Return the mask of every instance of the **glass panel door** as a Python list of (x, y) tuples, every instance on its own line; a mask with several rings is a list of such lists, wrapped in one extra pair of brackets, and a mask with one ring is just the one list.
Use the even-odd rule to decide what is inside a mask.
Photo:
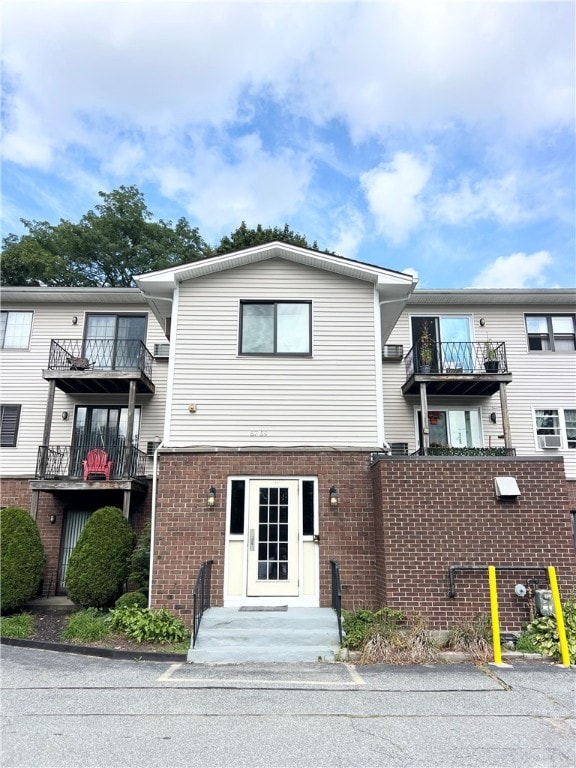
[[(90, 450), (96, 448), (104, 450), (108, 453), (108, 460), (113, 462), (111, 475), (116, 476), (122, 472), (128, 414), (128, 408), (78, 407), (76, 413), (76, 419), (74, 433), (74, 442), (72, 452), (72, 476), (78, 477), (82, 475), (82, 462)], [(140, 418), (140, 408), (136, 406), (134, 416), (134, 426), (133, 445), (138, 446)]]
[(445, 316), (440, 318), (440, 338), (443, 361), (442, 362), (444, 372), (454, 371), (468, 373), (473, 371), (473, 358), (470, 345), (470, 317)]
[(279, 481), (273, 480), (250, 481), (248, 541), (248, 569), (247, 596), (294, 596), (298, 594), (299, 570), (298, 534), (299, 527), (298, 514), (298, 481), (292, 480)]
[(102, 370), (112, 370), (114, 353), (114, 342), (116, 323), (116, 315), (109, 315), (88, 315), (86, 321), (84, 349), (84, 355), (90, 362), (94, 368)]
[(137, 369), (142, 367), (140, 358), (142, 347), (145, 337), (145, 326), (146, 324), (144, 316), (118, 316), (117, 348), (116, 352), (115, 369)]

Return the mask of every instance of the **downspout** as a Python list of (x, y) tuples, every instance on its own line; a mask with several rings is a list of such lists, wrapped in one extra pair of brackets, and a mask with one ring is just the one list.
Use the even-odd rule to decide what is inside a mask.
[(151, 608), (152, 589), (153, 579), (154, 547), (155, 538), (156, 516), (157, 477), (158, 463), (158, 452), (165, 445), (162, 439), (154, 450), (153, 459), (152, 497), (151, 510), (150, 554), (149, 569), (149, 585), (148, 608)]

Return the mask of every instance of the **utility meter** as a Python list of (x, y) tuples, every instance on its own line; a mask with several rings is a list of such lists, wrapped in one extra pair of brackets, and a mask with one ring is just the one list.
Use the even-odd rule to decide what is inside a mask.
[(549, 589), (536, 589), (534, 593), (535, 606), (537, 613), (541, 616), (550, 616), (554, 615), (554, 608), (552, 595), (552, 591)]

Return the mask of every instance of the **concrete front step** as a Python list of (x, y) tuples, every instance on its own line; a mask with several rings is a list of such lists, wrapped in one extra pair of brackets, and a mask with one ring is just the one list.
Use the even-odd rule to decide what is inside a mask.
[(284, 611), (272, 610), (242, 611), (237, 608), (211, 608), (204, 614), (195, 647), (189, 650), (187, 661), (197, 663), (230, 663), (250, 661), (285, 662), (303, 662), (334, 661), (340, 649), (336, 615), (331, 608), (290, 608)]

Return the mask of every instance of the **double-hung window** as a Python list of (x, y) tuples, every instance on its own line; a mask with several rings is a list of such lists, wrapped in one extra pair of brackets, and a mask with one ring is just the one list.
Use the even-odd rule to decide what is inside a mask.
[(528, 347), (530, 351), (545, 351), (568, 352), (576, 350), (576, 316), (567, 314), (559, 315), (526, 315), (526, 326), (528, 341)]
[(240, 354), (261, 355), (311, 355), (311, 302), (285, 301), (242, 301), (240, 307)]
[(33, 313), (30, 311), (2, 311), (0, 314), (0, 347), (3, 349), (27, 349), (29, 345)]
[(535, 422), (538, 447), (543, 448), (557, 448), (566, 447), (569, 449), (576, 449), (576, 409), (540, 409), (535, 411)]
[(0, 442), (1, 447), (15, 447), (17, 443), (17, 438), (19, 425), (21, 405), (6, 405), (2, 404), (0, 408), (1, 437)]

